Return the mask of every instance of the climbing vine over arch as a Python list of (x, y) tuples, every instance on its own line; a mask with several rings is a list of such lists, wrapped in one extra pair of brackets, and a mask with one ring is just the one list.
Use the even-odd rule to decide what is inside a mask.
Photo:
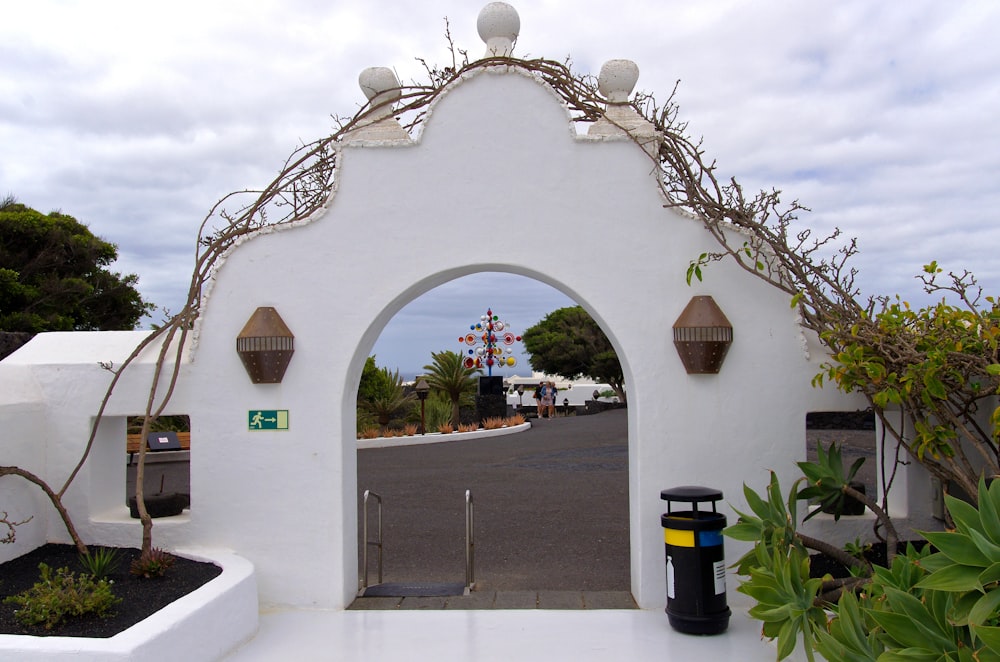
[[(783, 204), (778, 190), (747, 194), (735, 179), (720, 180), (715, 163), (707, 158), (699, 141), (689, 136), (675, 100), (676, 85), (663, 102), (641, 91), (626, 104), (651, 125), (658, 138), (654, 148), (641, 144), (654, 163), (667, 208), (678, 209), (697, 218), (716, 241), (720, 249), (693, 259), (687, 274), (689, 282), (712, 262), (731, 258), (745, 271), (786, 293), (801, 315), (801, 325), (816, 332), (836, 358), (863, 338), (877, 339), (888, 352), (890, 339), (877, 325), (876, 314), (885, 299), (859, 304), (850, 259), (858, 251), (854, 240), (843, 241), (838, 230), (825, 237), (814, 237), (810, 230), (793, 231), (792, 224), (805, 208), (797, 202)], [(287, 158), (279, 174), (262, 188), (233, 191), (217, 201), (202, 220), (195, 245), (193, 269), (184, 306), (146, 337), (121, 365), (105, 365), (113, 376), (97, 413), (83, 456), (56, 496), (60, 500), (90, 454), (101, 417), (122, 374), (147, 347), (159, 347), (141, 433), (143, 439), (169, 401), (178, 380), (182, 350), (200, 315), (203, 290), (229, 250), (254, 233), (307, 221), (325, 206), (336, 181), (340, 139), (391, 105), (404, 130), (413, 135), (420, 130), (431, 104), (451, 86), (481, 70), (497, 67), (518, 68), (550, 87), (563, 102), (573, 122), (584, 124), (605, 120), (625, 131), (607, 112), (608, 100), (601, 95), (595, 76), (573, 72), (571, 64), (542, 58), (488, 57), (470, 62), (466, 52), (454, 46), (446, 23), (446, 35), (452, 55), (449, 66), (432, 66), (423, 61), (424, 79), (399, 86), (399, 97), (362, 106), (352, 117), (335, 117), (337, 128), (331, 135), (299, 147)], [(969, 479), (967, 463), (956, 452), (949, 456), (938, 447), (938, 453), (919, 456), (937, 476), (956, 478), (973, 495), (977, 481)], [(950, 411), (974, 405), (982, 394), (994, 393), (1000, 384), (986, 353), (974, 365), (982, 368), (978, 395), (947, 403)], [(142, 445), (139, 454), (135, 494), (143, 530), (142, 550), (148, 551), (152, 544), (152, 522), (142, 497), (146, 448)], [(830, 374), (842, 387), (859, 390), (878, 405), (872, 377), (867, 383), (851, 375), (864, 373), (871, 360), (849, 375), (831, 364)], [(904, 410), (910, 418), (894, 428), (879, 410), (887, 429), (906, 449), (906, 424), (940, 411), (918, 407)], [(975, 281), (968, 275), (954, 278), (949, 288), (974, 310), (979, 299), (971, 294)], [(991, 430), (969, 437), (986, 447), (981, 450), (991, 470), (997, 474), (995, 444)], [(992, 364), (997, 363), (994, 335)], [(931, 275), (927, 287), (937, 287)]]

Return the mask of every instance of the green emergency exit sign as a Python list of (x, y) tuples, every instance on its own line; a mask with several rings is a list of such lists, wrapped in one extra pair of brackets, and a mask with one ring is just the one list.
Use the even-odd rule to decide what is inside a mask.
[(250, 430), (288, 430), (289, 413), (288, 410), (250, 410), (248, 413), (248, 425)]

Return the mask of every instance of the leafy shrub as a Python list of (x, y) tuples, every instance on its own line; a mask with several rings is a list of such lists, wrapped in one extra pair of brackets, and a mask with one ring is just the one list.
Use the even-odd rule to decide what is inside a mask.
[(468, 424), (459, 424), (458, 428), (458, 432), (473, 432), (478, 430), (479, 426), (473, 422)]
[(149, 551), (145, 552), (131, 563), (130, 569), (130, 573), (139, 577), (148, 578), (162, 577), (173, 565), (175, 561), (174, 557), (166, 551), (156, 548), (151, 548)]
[(88, 574), (76, 575), (67, 568), (59, 568), (53, 576), (51, 568), (42, 562), (39, 566), (40, 579), (33, 587), (19, 594), (5, 598), (5, 603), (16, 605), (15, 618), (21, 623), (28, 626), (42, 625), (46, 630), (50, 630), (71, 617), (80, 617), (92, 614), (102, 618), (112, 615), (112, 610), (121, 600), (113, 595), (110, 581), (105, 579), (96, 580)]
[(404, 425), (402, 432), (403, 436), (413, 436), (417, 434), (419, 427), (417, 424), (407, 423), (409, 424)]
[(487, 417), (483, 422), (483, 428), (489, 430), (502, 428), (505, 424), (504, 418), (500, 417)]
[(90, 551), (87, 555), (81, 554), (79, 557), (80, 562), (86, 572), (94, 578), (100, 580), (116, 570), (120, 562), (119, 553), (117, 549), (108, 547), (101, 547)]
[(437, 430), (442, 434), (448, 434), (452, 432), (454, 428), (450, 422), (439, 424)]
[(505, 425), (511, 427), (523, 424), (526, 420), (523, 415), (519, 414), (514, 414), (505, 420)]
[(375, 426), (372, 426), (363, 428), (358, 438), (367, 439), (374, 439), (380, 436), (380, 429)]
[[(1000, 662), (1000, 480), (988, 486), (981, 477), (978, 486), (978, 508), (946, 495), (946, 504), (955, 521), (955, 531), (921, 533), (930, 544), (920, 551), (910, 545), (904, 554), (893, 558), (890, 568), (866, 568), (847, 552), (837, 559), (855, 567), (849, 579), (833, 580), (829, 575), (812, 580), (806, 546), (833, 555), (837, 550), (797, 533), (796, 500), (821, 496), (812, 487), (819, 487), (833, 495), (847, 483), (835, 484), (848, 478), (839, 463), (839, 453), (827, 453), (818, 464), (807, 468), (807, 489), (792, 488), (786, 503), (774, 473), (764, 498), (745, 486), (744, 492), (752, 512), (739, 514), (739, 522), (724, 531), (730, 538), (755, 542), (754, 548), (737, 562), (738, 574), (750, 576), (737, 589), (757, 601), (749, 615), (763, 621), (762, 635), (777, 640), (779, 661), (791, 654), (800, 638), (807, 658), (813, 660), (815, 651), (829, 660), (888, 662), (907, 660), (952, 660), (956, 662)], [(849, 551), (862, 551), (857, 543)]]
[(439, 429), (444, 425), (451, 425), (452, 412), (452, 404), (449, 398), (444, 394), (439, 391), (432, 391), (425, 403), (425, 417), (427, 429)]

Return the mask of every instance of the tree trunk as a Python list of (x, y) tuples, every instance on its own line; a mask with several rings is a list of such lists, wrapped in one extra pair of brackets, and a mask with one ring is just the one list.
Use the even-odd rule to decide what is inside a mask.
[(0, 476), (7, 475), (18, 475), (35, 484), (47, 495), (59, 514), (70, 536), (81, 555), (89, 555), (89, 551), (87, 547), (80, 538), (67, 511), (61, 502), (61, 498), (48, 486), (46, 482), (34, 474), (25, 470), (12, 466), (0, 467)]

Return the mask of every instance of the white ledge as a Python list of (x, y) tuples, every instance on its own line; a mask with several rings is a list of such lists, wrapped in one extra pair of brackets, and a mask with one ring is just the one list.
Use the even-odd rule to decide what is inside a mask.
[(530, 428), (530, 423), (526, 422), (522, 424), (495, 429), (481, 429), (469, 432), (454, 432), (446, 434), (434, 433), (401, 437), (381, 437), (370, 439), (357, 439), (357, 450), (376, 448), (394, 447), (460, 441), (476, 438), (482, 438), (506, 435), (525, 431)]
[(178, 660), (211, 660), (220, 659), (254, 636), (258, 627), (258, 612), (257, 589), (253, 566), (247, 559), (225, 550), (178, 550), (177, 555), (200, 561), (212, 562), (222, 567), (223, 572), (208, 583), (113, 637), (98, 639), (79, 637), (40, 637), (24, 635), (0, 635), (0, 659), (24, 662), (48, 662), (63, 660), (78, 662), (111, 662), (133, 660), (148, 662), (170, 662)]

